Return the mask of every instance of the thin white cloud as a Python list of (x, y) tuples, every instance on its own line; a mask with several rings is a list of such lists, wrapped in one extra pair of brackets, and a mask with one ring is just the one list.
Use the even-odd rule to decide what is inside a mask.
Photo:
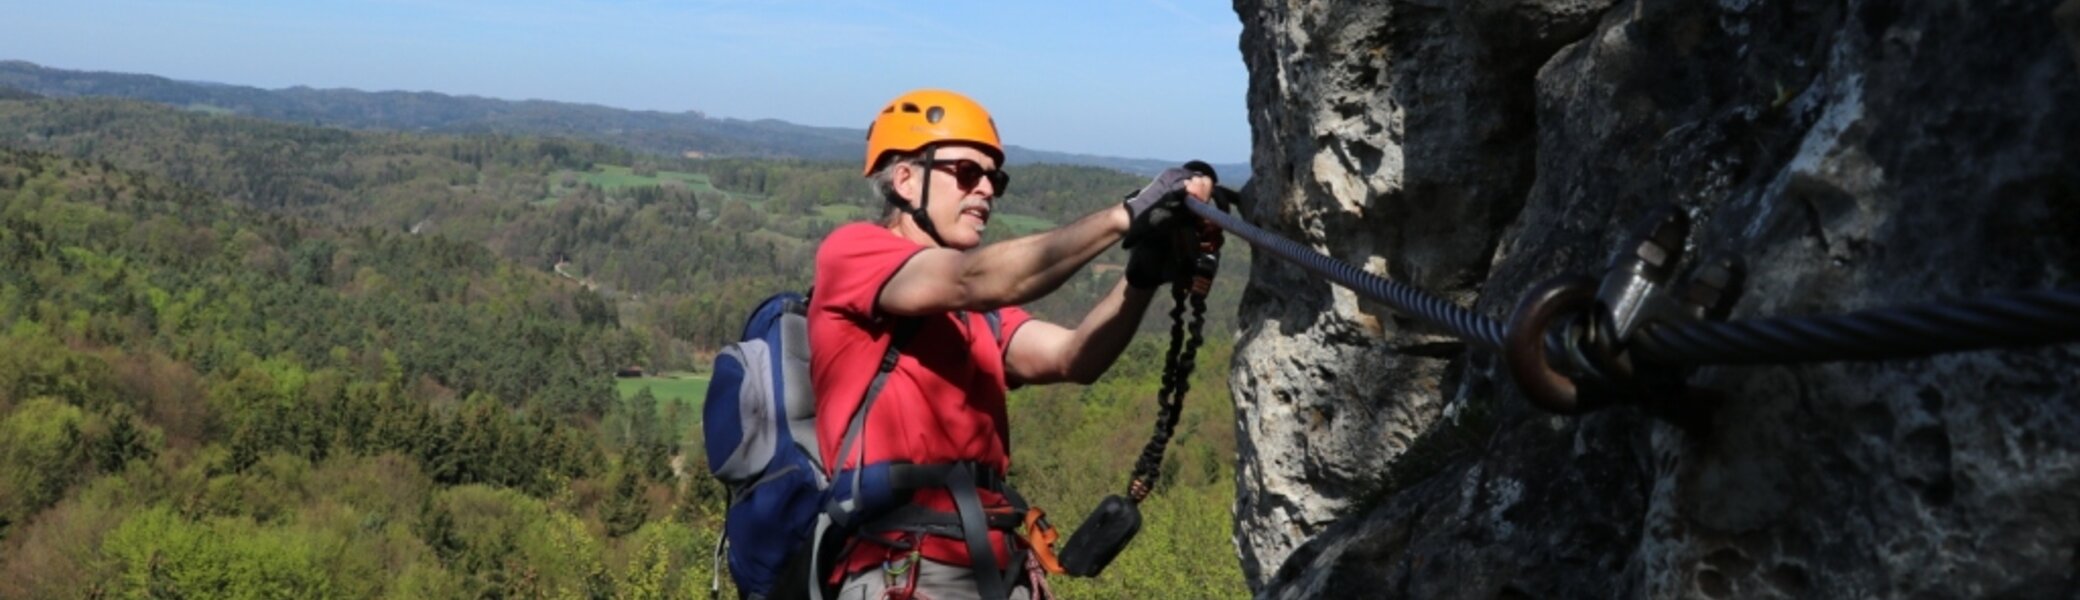
[(1168, 0), (1148, 0), (1149, 3), (1170, 13), (1186, 20), (1190, 21), (1195, 25), (1201, 27), (1206, 27), (1211, 25), (1197, 14), (1183, 9), (1172, 2)]
[[(1208, 20), (1206, 11), (1194, 11), (1185, 9), (1171, 0), (1147, 0), (1148, 3), (1189, 23), (1193, 29), (1216, 35), (1223, 35), (1228, 36), (1239, 35), (1241, 27), (1239, 21), (1230, 19), (1217, 22)], [(1230, 11), (1222, 11), (1224, 15)]]
[[(951, 40), (970, 50), (993, 54), (1006, 53), (1008, 49), (993, 39), (979, 36), (972, 33), (980, 28), (966, 28), (954, 26), (929, 17), (930, 15), (962, 12), (948, 7), (959, 5), (923, 4), (908, 2), (891, 3), (873, 0), (858, 2), (884, 14), (895, 17), (914, 25), (916, 29), (904, 29), (916, 37), (920, 31), (927, 35), (918, 37)], [(1004, 24), (989, 24), (993, 27)]]

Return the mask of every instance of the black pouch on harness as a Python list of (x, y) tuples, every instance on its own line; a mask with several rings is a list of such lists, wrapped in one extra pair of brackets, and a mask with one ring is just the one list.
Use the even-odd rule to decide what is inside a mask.
[[(775, 586), (772, 594), (762, 597), (744, 596), (760, 600), (810, 600), (814, 598), (830, 599), (836, 597), (839, 591), (837, 584), (827, 581), (824, 570), (827, 566), (837, 564), (842, 550), (847, 547), (845, 543), (846, 534), (837, 528), (813, 534), (821, 538), (820, 543), (813, 539), (796, 550), (781, 569), (778, 582), (808, 582), (800, 584), (792, 583)], [(810, 585), (816, 586), (816, 594), (810, 594)]]
[(1096, 577), (1121, 553), (1139, 531), (1142, 521), (1141, 515), (1135, 503), (1119, 495), (1111, 495), (1106, 497), (1071, 536), (1060, 553), (1061, 563), (1067, 574), (1080, 577)]

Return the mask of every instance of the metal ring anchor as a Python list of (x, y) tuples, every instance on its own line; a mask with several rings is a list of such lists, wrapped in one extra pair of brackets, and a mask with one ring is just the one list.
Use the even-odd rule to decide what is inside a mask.
[(1564, 318), (1587, 313), (1596, 307), (1598, 282), (1593, 278), (1577, 275), (1559, 277), (1546, 281), (1528, 293), (1512, 312), (1502, 350), (1503, 357), (1511, 377), (1534, 405), (1551, 412), (1572, 415), (1580, 414), (1597, 407), (1585, 406), (1580, 400), (1579, 390), (1573, 378), (1553, 368), (1548, 356), (1545, 341), (1547, 332)]

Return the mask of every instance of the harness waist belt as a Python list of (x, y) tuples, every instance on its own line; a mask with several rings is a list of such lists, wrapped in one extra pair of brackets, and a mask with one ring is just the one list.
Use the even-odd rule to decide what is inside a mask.
[[(888, 474), (890, 486), (898, 491), (911, 491), (934, 488), (947, 488), (956, 469), (960, 464), (894, 464), (889, 466)], [(1001, 493), (1006, 487), (1005, 477), (993, 469), (978, 469), (972, 471), (973, 484), (978, 489), (987, 489)]]
[[(963, 536), (962, 524), (957, 513), (935, 510), (910, 503), (860, 526), (861, 533), (881, 533), (894, 531), (923, 533), (958, 538)], [(1014, 530), (1022, 525), (1022, 513), (986, 514), (985, 521), (989, 529), (1007, 531)]]
[[(924, 533), (963, 540), (969, 552), (978, 588), (984, 598), (1005, 598), (1009, 590), (1008, 584), (1025, 560), (1023, 551), (1014, 549), (1004, 570), (995, 569), (999, 556), (989, 542), (989, 530), (1013, 531), (1022, 526), (1027, 507), (1021, 495), (1009, 488), (1001, 474), (969, 461), (949, 464), (918, 465), (903, 463), (887, 465), (886, 474), (889, 487), (904, 492), (941, 487), (949, 492), (954, 504), (954, 512), (938, 511), (906, 502), (858, 525), (857, 531), (863, 533), (899, 531)], [(978, 489), (990, 489), (1001, 494), (1010, 505), (1010, 512), (987, 512), (981, 505)], [(855, 537), (901, 548), (908, 544), (869, 536)]]

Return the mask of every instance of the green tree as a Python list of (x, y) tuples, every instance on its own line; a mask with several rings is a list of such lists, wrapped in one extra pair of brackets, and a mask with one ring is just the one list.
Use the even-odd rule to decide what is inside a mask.
[(647, 521), (651, 503), (644, 494), (644, 487), (638, 474), (625, 467), (615, 480), (612, 494), (601, 504), (600, 517), (610, 537), (621, 537), (637, 530)]
[(56, 501), (79, 474), (82, 458), (79, 443), (84, 415), (78, 408), (50, 397), (36, 397), (21, 405), (0, 424), (0, 524), (21, 522)]
[(96, 468), (103, 473), (119, 471), (131, 460), (149, 460), (156, 454), (146, 438), (145, 432), (137, 426), (135, 412), (126, 405), (115, 405), (98, 419), (105, 423), (106, 433), (97, 438), (88, 451)]
[(758, 229), (764, 225), (765, 217), (761, 211), (740, 200), (733, 200), (724, 204), (716, 220), (717, 225), (726, 229), (740, 231), (750, 231)]
[(342, 540), (318, 533), (266, 528), (244, 519), (214, 519), (190, 522), (161, 507), (140, 512), (109, 533), (102, 553), (121, 566), (121, 576), (109, 584), (109, 594), (129, 598), (199, 597), (242, 599), (339, 597), (337, 584), (328, 573), (324, 548), (336, 547)]

